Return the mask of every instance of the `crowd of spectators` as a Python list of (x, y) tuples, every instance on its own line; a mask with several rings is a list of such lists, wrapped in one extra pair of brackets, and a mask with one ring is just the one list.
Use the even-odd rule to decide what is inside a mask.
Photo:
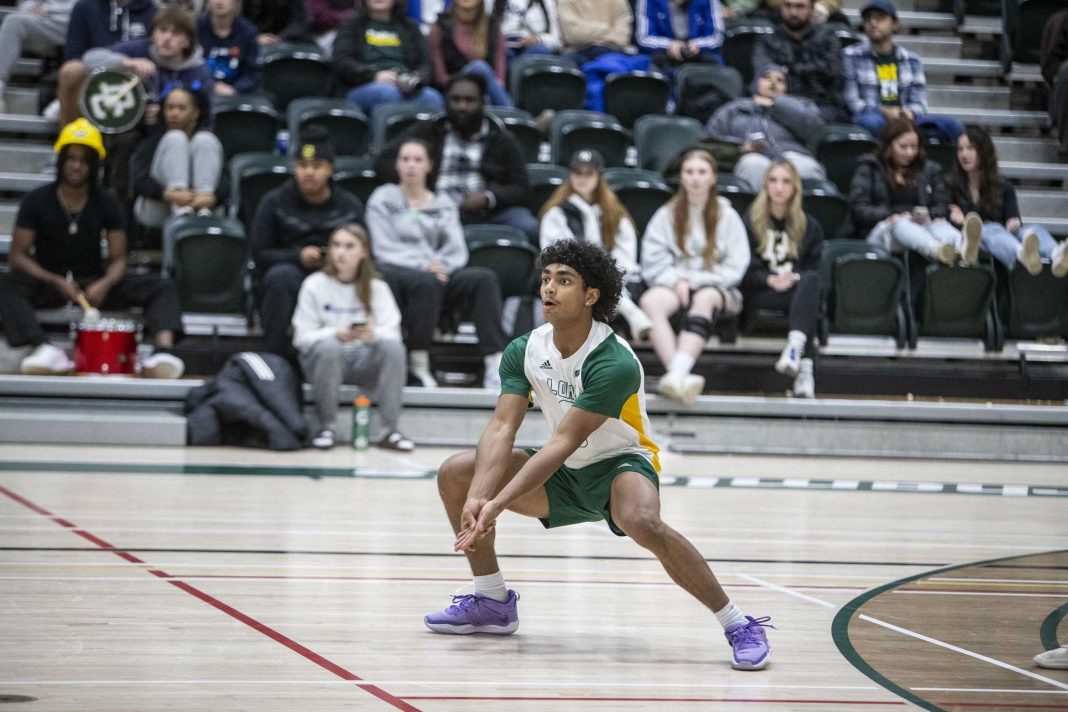
[[(401, 450), (412, 445), (396, 428), (403, 383), (437, 386), (430, 350), (436, 330), (450, 313), (461, 312), (475, 325), (486, 388), (499, 388), (498, 365), (508, 337), (502, 325), (501, 287), (493, 270), (469, 265), (464, 226), (490, 223), (516, 228), (534, 248), (573, 238), (598, 243), (616, 258), (628, 281), (618, 311), (633, 340), (648, 340), (665, 369), (659, 392), (689, 404), (706, 388), (694, 365), (718, 322), (772, 309), (786, 313), (790, 326), (775, 370), (793, 379), (793, 395), (812, 398), (822, 286), (817, 268), (825, 236), (818, 221), (806, 211), (803, 181), (826, 182), (827, 170), (813, 155), (813, 141), (828, 122), (855, 122), (879, 139), (875, 152), (859, 158), (850, 188), (851, 236), (891, 251), (908, 250), (945, 264), (976, 263), (982, 248), (1003, 265), (1038, 275), (1047, 261), (1055, 278), (1068, 274), (1068, 254), (1042, 226), (1025, 223), (986, 132), (928, 112), (924, 71), (919, 58), (893, 42), (899, 15), (890, 0), (871, 0), (862, 8), (862, 37), (846, 49), (827, 19), (841, 16), (836, 3), (680, 0), (545, 0), (308, 0), (208, 0), (199, 19), (178, 4), (158, 8), (146, 0), (43, 0), (6, 19), (0, 31), (0, 90), (21, 50), (65, 48), (58, 89), (58, 115), (68, 139), (58, 142), (57, 183), (30, 193), (20, 208), (0, 310), (9, 344), (34, 346), (24, 370), (63, 373), (72, 366), (33, 320), (33, 307), (86, 295), (93, 306), (143, 305), (156, 350), (147, 373), (172, 376), (183, 368), (171, 350), (181, 330), (174, 284), (125, 272), (125, 220), (156, 229), (185, 214), (216, 215), (229, 200), (223, 145), (210, 128), (215, 97), (259, 92), (259, 56), (278, 43), (316, 41), (330, 60), (337, 92), (373, 119), (383, 105), (411, 101), (440, 113), (433, 121), (419, 121), (373, 156), (377, 186), (366, 205), (335, 178), (338, 157), (328, 133), (317, 126), (302, 132), (292, 148), (294, 175), (261, 199), (247, 230), (255, 278), (255, 301), (266, 351), (294, 356), (315, 392), (317, 446), (332, 446), (338, 384), (355, 383), (374, 389), (383, 409), (378, 442)], [(677, 193), (654, 213), (642, 232), (606, 179), (604, 157), (590, 147), (569, 156), (568, 177), (536, 215), (528, 208), (531, 185), (520, 145), (491, 109), (510, 106), (508, 63), (523, 55), (561, 55), (581, 65), (613, 53), (635, 52), (668, 76), (685, 63), (720, 64), (727, 21), (745, 13), (774, 19), (774, 29), (757, 37), (752, 55), (750, 95), (724, 102), (706, 122), (708, 137), (737, 147), (733, 174), (751, 187), (755, 200), (741, 215), (718, 189), (722, 173), (713, 154), (697, 148), (682, 155)], [(79, 89), (91, 71), (118, 67), (145, 80), (149, 102), (143, 121), (125, 138), (109, 137), (111, 192), (96, 183), (105, 143), (79, 116)], [(1051, 110), (1064, 132), (1064, 12), (1047, 27), (1043, 72), (1054, 89)], [(924, 146), (932, 140), (954, 145), (956, 161), (945, 167), (926, 157)], [(66, 232), (82, 243), (76, 264), (49, 247)], [(107, 235), (109, 262), (91, 254), (92, 231)]]

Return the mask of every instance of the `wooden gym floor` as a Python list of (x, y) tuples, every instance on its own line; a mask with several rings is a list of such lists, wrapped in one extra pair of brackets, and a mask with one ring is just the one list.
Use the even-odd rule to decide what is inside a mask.
[(450, 551), (452, 538), (436, 495), (432, 469), (451, 451), (426, 448), (406, 457), (380, 451), (277, 454), (247, 450), (6, 446), (0, 447), (0, 701), (25, 701), (12, 709), (87, 710), (681, 710), (1068, 710), (1068, 672), (1034, 667), (1031, 656), (1068, 638), (1068, 469), (1061, 465), (673, 455), (664, 457), (663, 513), (706, 555), (733, 599), (751, 616), (772, 616), (773, 665), (761, 673), (731, 670), (728, 648), (713, 617), (673, 584), (647, 553), (596, 524), (545, 532), (537, 522), (505, 514), (497, 541), (506, 580), (521, 594), (521, 630), (510, 638), (439, 636), (426, 631), (420, 618), (470, 583), (465, 562)]

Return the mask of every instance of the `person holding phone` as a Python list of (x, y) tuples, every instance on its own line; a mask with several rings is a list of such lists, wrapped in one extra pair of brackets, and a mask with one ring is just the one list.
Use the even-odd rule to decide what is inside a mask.
[(400, 313), (387, 284), (377, 276), (371, 257), (368, 234), (358, 224), (348, 224), (334, 230), (329, 239), (322, 269), (310, 275), (301, 286), (292, 320), (294, 334), (293, 343), (299, 353), (300, 364), (312, 389), (316, 420), (312, 445), (326, 450), (335, 444), (339, 388), (346, 383), (373, 390), (379, 416), (377, 445), (388, 449), (411, 451), (415, 445), (398, 430), (405, 376), (405, 350), (400, 337)]

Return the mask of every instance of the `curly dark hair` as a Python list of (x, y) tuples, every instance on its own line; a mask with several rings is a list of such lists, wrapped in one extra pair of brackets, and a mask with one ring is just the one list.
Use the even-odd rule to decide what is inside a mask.
[(609, 323), (614, 317), (623, 287), (624, 274), (614, 259), (597, 244), (573, 239), (566, 239), (554, 243), (541, 252), (538, 262), (538, 271), (551, 264), (562, 264), (572, 268), (579, 274), (587, 288), (597, 288), (600, 292), (600, 297), (593, 307), (593, 318), (598, 321)]

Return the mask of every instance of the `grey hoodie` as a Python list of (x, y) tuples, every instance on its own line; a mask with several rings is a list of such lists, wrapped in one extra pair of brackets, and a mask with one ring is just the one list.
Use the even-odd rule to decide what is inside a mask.
[(780, 95), (774, 99), (772, 106), (767, 108), (759, 106), (750, 98), (740, 98), (723, 105), (710, 117), (706, 127), (711, 136), (742, 143), (761, 133), (763, 138), (757, 139), (769, 147), (769, 156), (775, 158), (789, 150), (811, 156), (808, 145), (824, 125), (817, 106), (812, 100), (794, 95)]
[(457, 205), (445, 194), (436, 194), (430, 204), (417, 210), (409, 208), (399, 185), (385, 184), (376, 189), (369, 197), (365, 213), (366, 225), (371, 238), (372, 251), (376, 262), (423, 271), (434, 261), (440, 262), (449, 274), (466, 265), (468, 253)]

